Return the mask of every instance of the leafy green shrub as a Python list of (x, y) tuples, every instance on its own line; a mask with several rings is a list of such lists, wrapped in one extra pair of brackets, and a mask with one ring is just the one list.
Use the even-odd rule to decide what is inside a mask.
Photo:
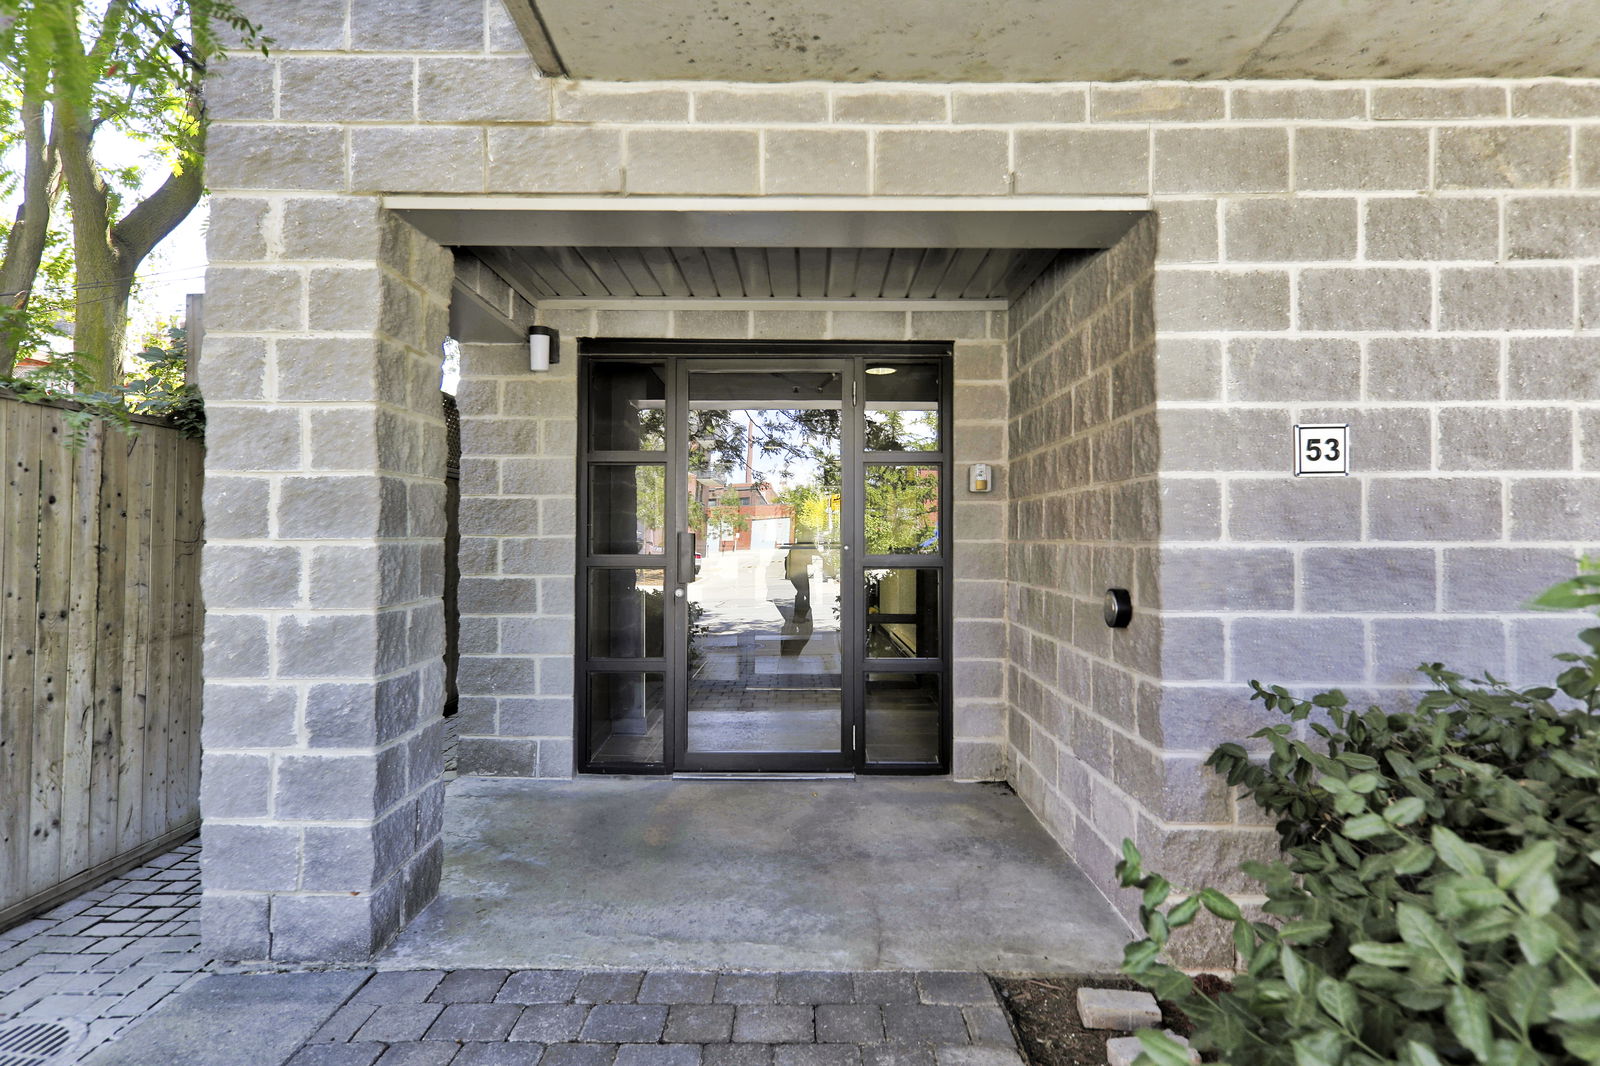
[[(1128, 947), (1123, 970), (1184, 1010), (1195, 1023), (1194, 1046), (1232, 1064), (1493, 1064), (1600, 1063), (1600, 717), (1600, 627), (1580, 633), (1586, 652), (1557, 656), (1567, 664), (1553, 685), (1516, 690), (1494, 679), (1470, 680), (1435, 663), (1421, 668), (1434, 685), (1407, 714), (1353, 710), (1337, 690), (1305, 701), (1253, 682), (1254, 696), (1289, 719), (1257, 732), (1272, 748), (1263, 766), (1234, 743), (1217, 748), (1208, 762), (1275, 816), (1287, 859), (1242, 867), (1264, 887), (1266, 921), (1250, 921), (1230, 898), (1209, 888), (1169, 906), (1175, 890), (1163, 877), (1145, 873), (1130, 842), (1118, 870), (1123, 885), (1143, 892), (1140, 914), (1147, 938)], [(1231, 991), (1207, 999), (1183, 973), (1158, 960), (1173, 931), (1194, 921), (1203, 908), (1230, 925), (1242, 969)], [(1534, 601), (1548, 607), (1600, 607), (1600, 573), (1586, 572)], [(1141, 1034), (1149, 1058), (1165, 1066), (1186, 1063), (1186, 1053), (1157, 1033)], [(1306, 721), (1320, 743), (1297, 740), (1293, 723)]]

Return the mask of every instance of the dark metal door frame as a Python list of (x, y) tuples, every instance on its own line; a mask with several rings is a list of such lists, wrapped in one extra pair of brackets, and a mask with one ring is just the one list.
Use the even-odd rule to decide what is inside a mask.
[[(761, 342), (636, 339), (580, 339), (577, 484), (577, 561), (575, 608), (575, 759), (579, 772), (653, 774), (674, 772), (948, 774), (951, 760), (952, 497), (955, 490), (951, 418), (953, 386), (952, 346), (946, 342)], [(838, 371), (842, 376), (840, 472), (842, 497), (840, 662), (842, 707), (839, 751), (820, 753), (692, 753), (687, 752), (688, 598), (672, 594), (686, 588), (695, 561), (679, 534), (687, 529), (685, 495), (689, 459), (687, 433), (689, 373), (700, 369), (781, 369)], [(664, 519), (668, 540), (662, 557), (594, 555), (590, 550), (589, 471), (592, 465), (661, 462), (662, 453), (591, 452), (589, 425), (590, 368), (598, 361), (651, 363), (665, 367), (667, 432)], [(588, 574), (602, 566), (663, 568), (665, 660), (591, 660), (588, 653)], [(664, 671), (667, 681), (663, 763), (594, 763), (589, 756), (589, 676), (597, 672)], [(941, 361), (937, 452), (864, 452), (865, 392), (864, 372), (868, 357), (876, 363)], [(941, 673), (938, 763), (868, 763), (866, 759), (865, 678), (869, 672)], [(863, 578), (866, 570), (899, 567), (939, 571), (939, 658), (866, 659)], [(865, 469), (868, 464), (915, 464), (939, 470), (939, 555), (865, 555)]]

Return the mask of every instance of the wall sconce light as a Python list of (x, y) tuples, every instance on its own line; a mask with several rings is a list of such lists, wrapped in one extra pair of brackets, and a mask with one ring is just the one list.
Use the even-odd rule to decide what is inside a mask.
[(559, 362), (559, 335), (555, 329), (545, 326), (531, 326), (529, 330), (529, 366), (531, 372), (543, 372)]

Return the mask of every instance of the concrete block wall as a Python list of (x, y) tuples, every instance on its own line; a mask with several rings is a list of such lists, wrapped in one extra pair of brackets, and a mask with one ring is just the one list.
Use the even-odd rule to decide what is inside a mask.
[(1004, 313), (965, 309), (909, 311), (816, 306), (809, 309), (756, 311), (685, 303), (677, 310), (562, 309), (539, 312), (539, 321), (562, 334), (562, 360), (547, 373), (530, 374), (523, 345), (464, 345), (458, 401), (462, 417), (460, 772), (474, 775), (565, 778), (573, 773), (573, 687), (574, 577), (577, 529), (573, 511), (577, 457), (576, 338), (584, 336), (783, 340), (953, 340), (955, 463), (988, 462), (995, 468), (996, 491), (975, 497), (954, 485), (954, 567), (953, 774), (963, 779), (990, 780), (1004, 778), (1006, 728), (1004, 589), (1005, 412)]
[[(392, 336), (373, 308), (367, 258), (327, 263), (299, 241), (386, 191), (558, 195), (1141, 196), (1158, 215), (1154, 313), (1160, 539), (1161, 652), (1150, 742), (1169, 766), (1260, 724), (1242, 694), (1250, 676), (1307, 686), (1337, 684), (1385, 699), (1401, 691), (1412, 659), (1450, 649), (1452, 661), (1532, 680), (1574, 626), (1516, 610), (1523, 597), (1570, 571), (1573, 555), (1600, 542), (1600, 407), (1593, 370), (1600, 306), (1600, 134), (1594, 81), (973, 85), (572, 84), (539, 81), (497, 0), (452, 5), (445, 18), (432, 0), (307, 0), (287, 26), (268, 3), (258, 13), (278, 42), (272, 57), (240, 55), (219, 67), (211, 92), (212, 257), (249, 268), (223, 276), (208, 314), (224, 349), (210, 383), (220, 413), (207, 503), (241, 528), (233, 548), (275, 547), (277, 511), (295, 501), (248, 479), (281, 476), (242, 464), (239, 452), (315, 463), (309, 416), (286, 405), (321, 402), (333, 380), (284, 396), (270, 374), (283, 340), (319, 341), (322, 330)], [(214, 646), (207, 679), (282, 701), (265, 649), (268, 612), (311, 609), (268, 575), (307, 574), (304, 552), (252, 568), (242, 591), (220, 575), (207, 586)], [(1225, 880), (1232, 831), (1249, 812), (1150, 815), (1136, 832), (1157, 838), (1184, 880)], [(1292, 482), (1289, 425), (1318, 420), (1351, 422), (1355, 478)], [(245, 899), (284, 889), (229, 888), (220, 867), (207, 884)], [(260, 902), (237, 904), (237, 929), (259, 929)], [(207, 714), (228, 717), (219, 692)]]
[[(1010, 779), (1026, 804), (1100, 886), (1111, 886), (1123, 839), (1134, 839), (1154, 866), (1163, 864), (1169, 824), (1228, 822), (1232, 814), (1223, 781), (1201, 768), (1203, 756), (1167, 750), (1155, 712), (1161, 705), (1164, 621), (1160, 558), (1162, 544), (1155, 324), (1152, 305), (1157, 241), (1156, 219), (1147, 216), (1110, 250), (1061, 259), (1018, 300), (1010, 312), (1010, 547), (1008, 568)], [(1127, 628), (1109, 629), (1102, 618), (1103, 597), (1109, 588), (1128, 589), (1136, 608)], [(1264, 830), (1250, 828), (1233, 835), (1261, 837), (1254, 843), (1272, 845)]]
[(443, 634), (444, 430), (438, 389), (452, 257), (402, 221), (382, 216), (374, 199), (233, 190), (214, 200), (208, 283), (208, 343), (200, 374), (208, 409), (203, 591), (207, 609), (203, 743), (203, 929), (209, 951), (236, 960), (331, 961), (365, 959), (432, 898), (441, 871)]

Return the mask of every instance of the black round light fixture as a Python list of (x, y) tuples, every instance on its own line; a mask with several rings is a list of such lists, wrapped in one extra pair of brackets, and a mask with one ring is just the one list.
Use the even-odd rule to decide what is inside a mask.
[(1111, 628), (1126, 628), (1132, 619), (1133, 609), (1129, 590), (1122, 588), (1109, 588), (1105, 594), (1103, 604), (1103, 617), (1106, 625)]

